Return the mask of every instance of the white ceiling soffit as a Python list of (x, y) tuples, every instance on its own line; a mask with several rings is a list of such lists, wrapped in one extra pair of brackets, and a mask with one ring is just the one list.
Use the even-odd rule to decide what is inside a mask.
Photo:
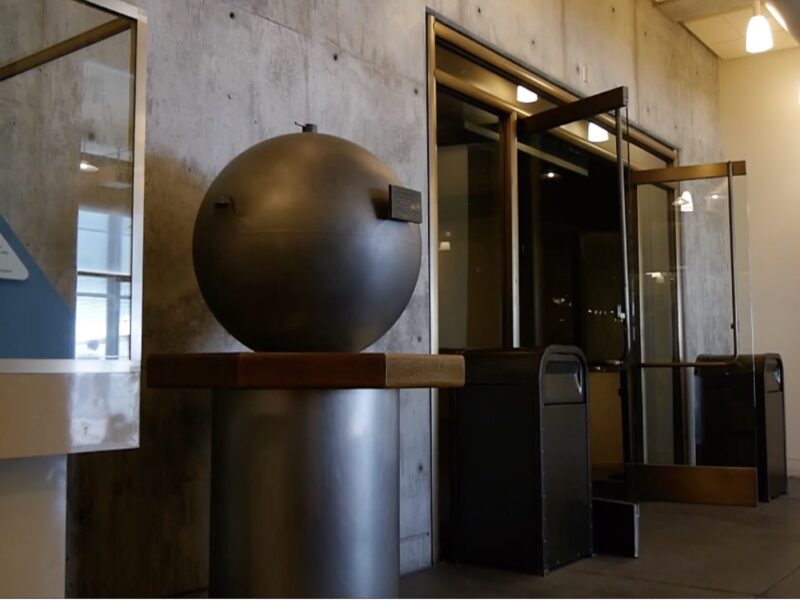
[[(672, 20), (683, 25), (716, 54), (723, 59), (735, 58), (747, 56), (745, 49), (745, 35), (748, 22), (753, 13), (753, 0), (654, 0), (655, 5)], [(764, 11), (772, 30), (774, 42), (774, 50), (796, 47), (800, 38), (800, 0), (769, 0), (778, 8), (785, 20), (789, 31), (795, 33), (794, 37), (773, 19), (768, 11)]]

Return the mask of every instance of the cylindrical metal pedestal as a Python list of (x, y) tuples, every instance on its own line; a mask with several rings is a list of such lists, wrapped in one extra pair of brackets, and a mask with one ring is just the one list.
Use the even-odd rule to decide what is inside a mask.
[(211, 597), (295, 596), (332, 597), (397, 597), (399, 579), (399, 521), (398, 390), (297, 390), (215, 390), (213, 408), (210, 586)]

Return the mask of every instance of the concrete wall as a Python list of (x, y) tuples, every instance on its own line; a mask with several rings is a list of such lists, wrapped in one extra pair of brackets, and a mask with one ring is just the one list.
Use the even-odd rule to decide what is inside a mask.
[[(210, 181), (235, 154), (263, 139), (295, 130), (294, 121), (318, 123), (321, 131), (347, 137), (375, 152), (397, 172), (404, 184), (427, 192), (425, 5), (585, 94), (622, 84), (632, 87), (630, 117), (681, 147), (685, 161), (705, 161), (719, 156), (720, 135), (717, 108), (717, 60), (688, 33), (665, 18), (646, 0), (322, 0), (137, 0), (149, 15), (149, 70), (146, 183), (144, 352), (223, 351), (241, 348), (216, 323), (200, 297), (191, 266), (191, 233), (195, 212)], [(207, 586), (209, 455), (209, 396), (203, 392), (142, 391), (141, 450), (85, 457), (71, 508), (67, 575), (70, 593), (78, 595), (177, 595)], [(404, 572), (430, 564), (431, 507), (429, 393), (404, 391), (401, 403), (401, 559)], [(398, 323), (374, 348), (417, 352), (429, 350), (427, 234), (423, 267), (412, 302)], [(581, 76), (583, 64), (588, 65), (588, 83)]]
[(800, 224), (800, 91), (800, 49), (791, 49), (722, 62), (720, 70), (720, 106), (725, 154), (748, 161), (747, 194), (749, 202), (749, 226), (753, 316), (756, 352), (778, 352), (783, 356), (786, 385), (787, 449), (790, 473), (800, 476), (800, 394), (800, 324), (794, 312), (800, 292), (800, 280), (797, 275), (800, 262), (800, 247), (797, 242), (797, 231)]

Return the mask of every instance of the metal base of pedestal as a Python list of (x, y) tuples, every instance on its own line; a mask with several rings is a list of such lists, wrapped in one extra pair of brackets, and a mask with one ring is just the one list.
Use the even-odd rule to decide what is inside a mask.
[(391, 390), (235, 390), (214, 392), (213, 413), (210, 586), (211, 597), (397, 597), (399, 580), (399, 524), (398, 391)]

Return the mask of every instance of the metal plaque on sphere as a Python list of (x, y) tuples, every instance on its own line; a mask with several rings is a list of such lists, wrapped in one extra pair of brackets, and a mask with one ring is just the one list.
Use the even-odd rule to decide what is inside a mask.
[(416, 223), (422, 223), (421, 192), (400, 186), (391, 184), (389, 187), (389, 197), (390, 219)]

